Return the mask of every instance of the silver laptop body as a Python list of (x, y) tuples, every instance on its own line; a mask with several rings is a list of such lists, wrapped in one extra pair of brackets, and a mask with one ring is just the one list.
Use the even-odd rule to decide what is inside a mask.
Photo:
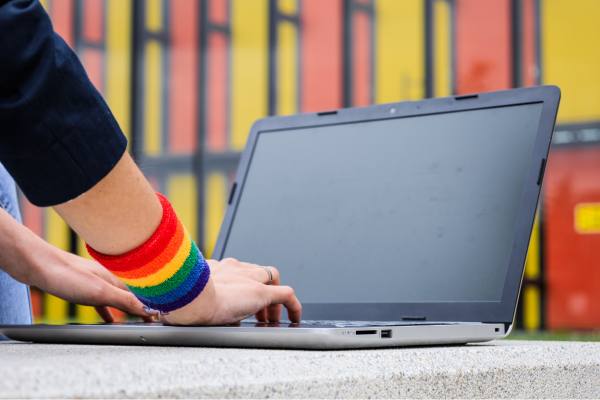
[(269, 324), (246, 321), (234, 326), (202, 327), (178, 327), (144, 323), (0, 326), (0, 333), (16, 340), (49, 343), (74, 343), (319, 349), (342, 349), (483, 342), (506, 336), (512, 328), (523, 273), (525, 258), (560, 97), (559, 88), (547, 86), (504, 91), (261, 119), (253, 125), (228, 201), (228, 207), (213, 256), (218, 259), (229, 257), (279, 268), (284, 284), (293, 286), (304, 307), (302, 324)]

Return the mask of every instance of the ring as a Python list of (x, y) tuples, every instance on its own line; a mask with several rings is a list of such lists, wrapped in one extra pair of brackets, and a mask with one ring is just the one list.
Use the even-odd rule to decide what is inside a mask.
[(269, 278), (266, 284), (269, 285), (273, 282), (273, 274), (270, 267), (264, 267), (265, 270), (268, 274), (268, 278)]

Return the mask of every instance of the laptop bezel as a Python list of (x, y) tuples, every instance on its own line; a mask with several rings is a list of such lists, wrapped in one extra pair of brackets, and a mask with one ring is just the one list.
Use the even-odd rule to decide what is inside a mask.
[(263, 118), (255, 122), (251, 129), (245, 149), (241, 155), (235, 181), (230, 194), (227, 209), (213, 254), (214, 258), (219, 259), (223, 257), (227, 241), (239, 202), (259, 135), (266, 132), (291, 130), (303, 128), (409, 117), (533, 103), (542, 103), (542, 109), (533, 151), (522, 193), (508, 270), (501, 302), (381, 303), (303, 303), (304, 314), (312, 319), (381, 321), (408, 320), (484, 322), (497, 323), (512, 323), (518, 299), (528, 245), (541, 188), (540, 175), (547, 159), (560, 98), (560, 89), (554, 86), (535, 87), (406, 102), (393, 103), (321, 112)]

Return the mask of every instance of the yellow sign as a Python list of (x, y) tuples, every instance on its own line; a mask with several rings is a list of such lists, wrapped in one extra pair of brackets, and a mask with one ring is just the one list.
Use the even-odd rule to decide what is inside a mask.
[(600, 234), (600, 203), (580, 203), (575, 206), (574, 213), (574, 228), (577, 233), (584, 234)]

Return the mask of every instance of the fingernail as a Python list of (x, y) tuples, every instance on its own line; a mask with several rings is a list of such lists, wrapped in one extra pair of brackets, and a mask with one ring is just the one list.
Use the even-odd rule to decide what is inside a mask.
[(151, 308), (147, 306), (144, 306), (143, 308), (146, 313), (150, 315), (155, 315), (159, 314), (159, 311)]

